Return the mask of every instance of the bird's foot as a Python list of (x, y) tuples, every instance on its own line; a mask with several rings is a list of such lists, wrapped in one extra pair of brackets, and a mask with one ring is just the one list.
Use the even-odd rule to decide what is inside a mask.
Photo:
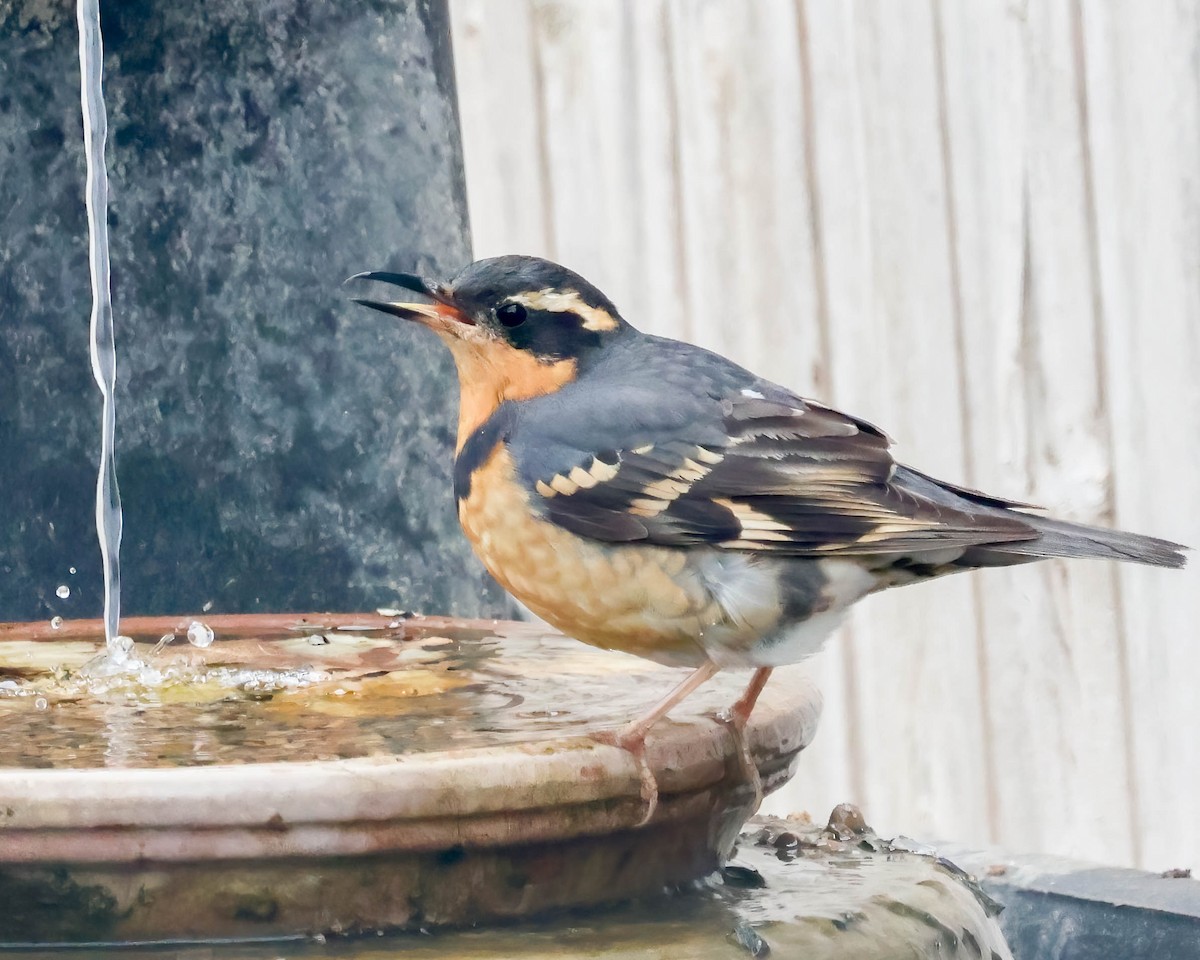
[(759, 810), (764, 796), (761, 775), (750, 751), (746, 731), (749, 719), (757, 700), (772, 672), (772, 668), (764, 667), (756, 670), (747, 688), (740, 699), (730, 707), (720, 712), (716, 718), (730, 730), (733, 737), (738, 761), (745, 779), (752, 786), (754, 793), (754, 802), (751, 815)]
[(659, 795), (657, 781), (646, 757), (645, 740), (646, 732), (636, 724), (631, 724), (626, 727), (615, 731), (610, 730), (598, 731), (591, 734), (592, 739), (599, 743), (610, 746), (615, 746), (627, 752), (635, 761), (640, 782), (640, 797), (643, 804), (643, 813), (635, 827), (644, 826), (653, 816), (657, 808)]
[(592, 735), (597, 742), (619, 747), (629, 753), (636, 762), (641, 786), (640, 793), (645, 806), (643, 815), (637, 826), (642, 826), (650, 820), (657, 808), (659, 793), (656, 779), (645, 756), (645, 739), (651, 727), (665, 716), (676, 705), (718, 672), (719, 667), (711, 662), (706, 662), (692, 672), (658, 703), (644, 714), (618, 731), (601, 731)]
[(743, 779), (752, 787), (754, 796), (753, 805), (749, 815), (753, 816), (761, 806), (764, 796), (761, 776), (750, 750), (746, 730), (747, 717), (739, 715), (735, 707), (720, 711), (716, 718), (729, 730), (734, 741), (735, 754)]

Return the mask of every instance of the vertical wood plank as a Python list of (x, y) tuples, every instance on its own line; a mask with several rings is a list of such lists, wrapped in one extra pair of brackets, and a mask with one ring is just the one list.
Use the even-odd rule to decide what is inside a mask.
[[(1089, 199), (1068, 5), (1044, 5), (1022, 17), (1008, 3), (970, 10), (944, 3), (948, 100), (964, 299), (964, 352), (976, 473), (971, 483), (1047, 505), (1053, 514), (1090, 522), (1111, 523), (1109, 442), (1096, 341), (1098, 317), (1090, 255)], [(1037, 567), (977, 574), (983, 608), (981, 623), (995, 789), (995, 834), (999, 843), (1084, 856), (1101, 847), (1123, 862), (1134, 858), (1133, 814), (1136, 795), (1129, 785), (1122, 626), (1114, 605), (1095, 602), (1114, 593), (1115, 569), (1104, 564), (1055, 561)]]
[[(1088, 96), (1100, 280), (1104, 304), (1105, 388), (1114, 446), (1116, 520), (1122, 525), (1200, 546), (1200, 480), (1195, 451), (1200, 432), (1200, 134), (1200, 7), (1195, 3), (1145, 5), (1089, 2), (1080, 5), (1080, 41)], [(1191, 567), (1180, 573), (1125, 566), (1119, 572), (1129, 654), (1134, 775), (1139, 789), (1142, 862), (1152, 869), (1200, 863), (1200, 822), (1195, 815), (1195, 798), (1200, 792), (1200, 757), (1194, 732), (1200, 728), (1200, 701), (1194, 693), (1200, 668), (1200, 570), (1193, 553)]]
[[(951, 245), (951, 292), (956, 332), (957, 374), (964, 411), (961, 423), (966, 484), (977, 488), (1023, 494), (1029, 482), (1024, 474), (1025, 456), (1014, 456), (1024, 436), (1012, 433), (1012, 405), (1000, 401), (1003, 390), (1020, 386), (1019, 327), (1024, 265), (1024, 150), (1023, 49), (1012, 6), (1004, 2), (980, 3), (971, 10), (934, 0), (935, 50), (939, 104), (939, 126), (948, 239)], [(979, 695), (983, 721), (980, 749), (986, 777), (986, 821), (990, 840), (999, 839), (1001, 798), (995, 729), (999, 696), (988, 642), (995, 629), (995, 614), (1006, 606), (1015, 586), (1007, 571), (996, 571), (986, 580), (977, 576), (970, 581), (976, 616), (973, 634), (979, 662)]]
[(451, 17), (468, 201), (475, 258), (518, 252), (550, 256), (552, 241), (548, 228), (549, 207), (548, 184), (540, 155), (539, 82), (531, 14), (527, 0), (451, 0)]
[[(964, 469), (950, 283), (951, 252), (946, 233), (945, 193), (938, 136), (938, 103), (933, 55), (933, 25), (928, 6), (813, 1), (807, 4), (812, 54), (818, 187), (823, 222), (835, 399), (844, 408), (884, 424), (899, 442), (899, 457), (950, 480), (963, 477)], [(853, 618), (858, 714), (852, 718), (861, 745), (863, 796), (869, 818), (881, 829), (986, 838), (987, 773), (980, 745), (983, 731), (970, 585), (951, 580), (867, 600)]]
[(557, 260), (583, 273), (611, 294), (628, 314), (627, 297), (620, 292), (630, 287), (625, 272), (625, 252), (635, 215), (637, 156), (630, 107), (633, 99), (632, 70), (615, 70), (613, 65), (629, 55), (624, 8), (617, 3), (589, 4), (565, 0), (536, 0), (533, 4), (537, 54), (543, 76), (542, 106), (550, 188), (554, 201), (551, 211)]
[(676, 202), (676, 132), (673, 121), (672, 65), (666, 45), (665, 16), (661, 3), (541, 2), (535, 3), (535, 29), (544, 78), (543, 101), (556, 259), (586, 276), (612, 296), (629, 321), (650, 332), (679, 334), (687, 313)]
[(816, 320), (808, 199), (804, 176), (804, 121), (794, 4), (779, 0), (750, 4), (710, 2), (673, 2), (670, 7), (681, 137), (680, 163), (691, 338), (802, 392), (811, 393), (821, 374), (821, 345)]

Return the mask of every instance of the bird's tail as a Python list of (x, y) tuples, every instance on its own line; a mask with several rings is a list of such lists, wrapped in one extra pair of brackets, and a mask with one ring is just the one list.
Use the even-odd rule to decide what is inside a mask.
[(970, 548), (961, 560), (983, 566), (1014, 564), (1048, 557), (1097, 558), (1134, 562), (1163, 567), (1182, 568), (1187, 564), (1182, 545), (1158, 538), (1033, 515), (1021, 511), (1020, 518), (1039, 533), (1039, 538)]
[(1003, 566), (1052, 557), (1077, 558), (1099, 558), (1180, 569), (1186, 565), (1185, 546), (1153, 537), (1054, 519), (1029, 512), (1037, 508), (1019, 502), (984, 494), (978, 491), (938, 480), (907, 467), (898, 467), (893, 481), (907, 491), (928, 501), (966, 511), (1017, 518), (1038, 533), (1037, 538), (988, 543), (972, 546), (955, 562), (956, 566)]

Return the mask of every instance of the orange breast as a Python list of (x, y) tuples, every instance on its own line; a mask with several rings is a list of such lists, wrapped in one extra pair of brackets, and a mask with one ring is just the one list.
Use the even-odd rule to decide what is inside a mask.
[(721, 618), (720, 609), (706, 588), (689, 572), (684, 551), (658, 547), (602, 544), (581, 538), (535, 515), (528, 496), (516, 479), (513, 461), (504, 444), (499, 444), (472, 477), (469, 496), (459, 502), (459, 518), (465, 532), (486, 568), (508, 591), (540, 617), (567, 634), (592, 645), (629, 652), (672, 665), (698, 665), (707, 659), (698, 643), (706, 626)]

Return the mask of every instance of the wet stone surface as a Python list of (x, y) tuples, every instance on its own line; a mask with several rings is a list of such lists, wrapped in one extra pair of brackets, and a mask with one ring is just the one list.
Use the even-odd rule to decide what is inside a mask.
[[(466, 616), (503, 613), (506, 605), (456, 530), (449, 476), (457, 391), (449, 359), (434, 338), (349, 305), (341, 280), (363, 269), (453, 270), (470, 260), (445, 3), (389, 0), (169, 3), (158, 0), (101, 3), (109, 132), (110, 222), (118, 370), (116, 463), (124, 504), (124, 612), (148, 614), (211, 608), (212, 612), (372, 608), (397, 602)], [(83, 197), (84, 166), (74, 5), (70, 0), (0, 0), (0, 450), (0, 491), (0, 619), (98, 616), (101, 584), (93, 509), (100, 412), (88, 357), (89, 289)]]

